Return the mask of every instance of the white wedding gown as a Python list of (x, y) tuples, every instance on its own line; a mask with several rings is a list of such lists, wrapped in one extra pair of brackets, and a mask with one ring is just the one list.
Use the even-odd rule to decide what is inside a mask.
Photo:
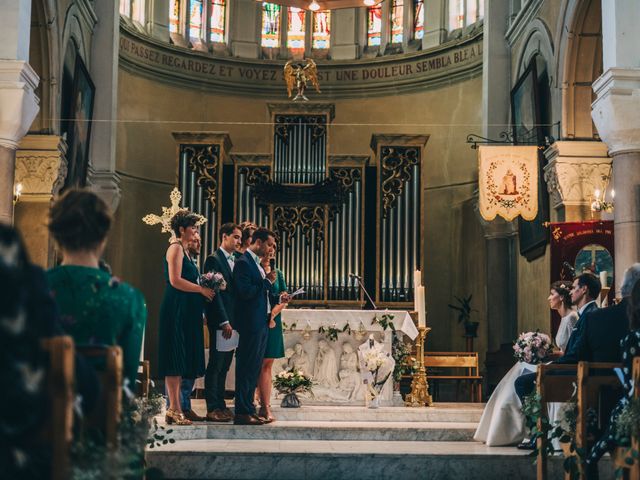
[[(518, 361), (509, 371), (499, 383), (487, 402), (477, 429), (474, 436), (474, 440), (483, 442), (488, 446), (501, 446), (519, 444), (525, 437), (525, 423), (520, 400), (515, 391), (515, 380), (520, 376), (527, 373), (534, 373), (537, 369), (537, 365), (530, 364)], [(563, 317), (556, 337), (556, 343), (561, 350), (565, 349), (574, 326), (577, 320), (577, 315), (574, 311)], [(549, 403), (549, 419), (553, 422), (559, 418), (561, 410), (561, 403)]]

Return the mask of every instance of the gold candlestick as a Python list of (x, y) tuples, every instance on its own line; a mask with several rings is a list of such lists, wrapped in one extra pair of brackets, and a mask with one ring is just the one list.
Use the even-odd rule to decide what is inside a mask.
[(409, 407), (423, 407), (432, 405), (432, 398), (428, 390), (428, 385), (424, 363), (424, 347), (426, 340), (426, 336), (432, 328), (419, 326), (419, 334), (416, 340), (417, 354), (417, 369), (413, 374), (411, 386), (411, 391), (405, 398), (405, 405)]

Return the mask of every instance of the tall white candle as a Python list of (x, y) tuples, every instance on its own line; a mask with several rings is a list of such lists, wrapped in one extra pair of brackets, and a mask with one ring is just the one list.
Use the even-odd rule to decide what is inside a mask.
[(599, 276), (601, 284), (602, 287), (605, 288), (608, 286), (607, 283), (607, 271), (601, 271), (600, 273), (599, 271)]
[(421, 271), (419, 270), (415, 270), (414, 273), (414, 289), (418, 286), (422, 285)]
[(416, 288), (417, 307), (418, 317), (418, 323), (419, 327), (426, 327), (426, 320), (425, 297), (425, 287), (421, 285)]

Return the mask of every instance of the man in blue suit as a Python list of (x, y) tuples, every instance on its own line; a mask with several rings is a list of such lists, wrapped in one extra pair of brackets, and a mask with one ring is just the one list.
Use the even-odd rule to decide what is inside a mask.
[(276, 277), (275, 270), (266, 275), (259, 261), (275, 246), (275, 234), (268, 229), (259, 228), (253, 233), (251, 244), (245, 253), (236, 260), (233, 275), (235, 295), (235, 327), (239, 334), (239, 344), (236, 354), (236, 379), (234, 424), (247, 425), (260, 425), (264, 423), (256, 414), (254, 402), (254, 394), (267, 343), (269, 315), (272, 307), (281, 302), (288, 302), (289, 298), (285, 292), (280, 298), (271, 294), (271, 286)]

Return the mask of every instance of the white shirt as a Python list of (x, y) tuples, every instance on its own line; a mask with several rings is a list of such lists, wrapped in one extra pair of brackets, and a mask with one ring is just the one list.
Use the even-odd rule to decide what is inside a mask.
[(233, 271), (235, 264), (235, 258), (233, 254), (234, 253), (230, 254), (220, 247), (219, 249), (222, 253), (226, 259), (230, 269), (233, 273)]
[[(267, 278), (266, 277), (266, 274), (260, 262), (261, 259), (250, 249), (247, 249), (247, 251), (256, 263), (257, 266), (263, 279)], [(267, 314), (271, 313), (271, 308), (269, 298), (267, 298)], [(269, 282), (271, 283), (270, 279)]]

